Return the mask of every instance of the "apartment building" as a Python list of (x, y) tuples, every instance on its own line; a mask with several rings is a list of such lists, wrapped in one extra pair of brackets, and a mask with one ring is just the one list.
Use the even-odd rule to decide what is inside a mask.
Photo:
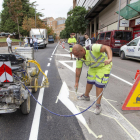
[[(77, 6), (81, 6), (85, 7), (88, 11), (88, 13), (85, 18), (89, 20), (89, 25), (87, 29), (87, 31), (90, 35), (90, 37), (97, 37), (97, 35), (100, 31), (101, 32), (112, 30), (118, 30), (116, 29), (123, 30), (132, 30), (134, 38), (140, 35), (140, 12), (138, 6), (139, 4), (140, 6), (140, 0), (77, 0), (76, 3)], [(118, 16), (119, 18), (119, 3), (120, 5), (120, 20), (119, 20)]]
[(59, 17), (55, 19), (52, 17), (48, 17), (44, 19), (43, 18), (44, 23), (50, 27), (53, 27), (51, 28), (55, 31), (53, 32), (57, 34), (57, 39), (59, 37), (60, 33), (64, 28), (65, 30), (65, 23), (66, 19), (62, 17)]
[(54, 18), (52, 17), (48, 17), (44, 19), (43, 20), (46, 26), (47, 25), (50, 27), (52, 27), (53, 22), (52, 24), (53, 20), (54, 22)]

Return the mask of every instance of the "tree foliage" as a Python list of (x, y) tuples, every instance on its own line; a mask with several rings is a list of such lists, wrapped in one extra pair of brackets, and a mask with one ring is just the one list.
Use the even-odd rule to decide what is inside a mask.
[(88, 24), (88, 20), (85, 19), (85, 17), (88, 11), (85, 11), (87, 10), (83, 7), (78, 6), (68, 12), (67, 15), (68, 13), (68, 17), (65, 23), (65, 26), (66, 28), (60, 32), (60, 37), (61, 39), (68, 38), (69, 38), (70, 34), (70, 33), (74, 33), (78, 34), (76, 33), (81, 33), (83, 34), (86, 30)]
[(54, 31), (51, 26), (50, 28), (47, 24), (46, 27), (48, 35), (53, 35), (54, 33)]
[[(9, 32), (11, 33), (16, 32), (14, 33), (19, 34), (18, 31), (18, 26), (19, 23), (19, 31), (21, 35), (28, 35), (29, 33), (28, 31), (23, 29), (22, 24), (23, 26), (23, 21), (24, 21), (26, 17), (34, 19), (35, 17), (35, 8), (33, 6), (34, 2), (32, 3), (29, 2), (29, 0), (4, 0), (3, 5), (3, 9), (1, 15), (1, 31), (5, 32)], [(37, 16), (40, 17), (43, 15), (40, 13), (36, 13)], [(18, 23), (17, 25), (17, 16), (18, 18)]]
[(69, 36), (70, 36), (68, 31), (66, 29), (66, 28), (60, 32), (60, 38), (63, 39), (69, 38)]
[(86, 30), (88, 23), (88, 22), (85, 18), (85, 17), (87, 13), (86, 9), (84, 7), (76, 6), (76, 7), (68, 12), (68, 17), (65, 23), (67, 33), (73, 33), (71, 32), (77, 33), (81, 33), (83, 34)]

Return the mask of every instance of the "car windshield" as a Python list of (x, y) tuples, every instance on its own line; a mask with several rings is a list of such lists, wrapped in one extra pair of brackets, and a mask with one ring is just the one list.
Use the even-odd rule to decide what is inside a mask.
[(53, 38), (53, 36), (49, 36), (49, 38)]
[(44, 38), (43, 35), (34, 35), (31, 37), (35, 38), (33, 37), (36, 36), (36, 38), (40, 39)]
[(131, 41), (132, 34), (131, 33), (131, 32), (117, 31), (115, 33), (114, 39), (117, 40), (122, 40)]

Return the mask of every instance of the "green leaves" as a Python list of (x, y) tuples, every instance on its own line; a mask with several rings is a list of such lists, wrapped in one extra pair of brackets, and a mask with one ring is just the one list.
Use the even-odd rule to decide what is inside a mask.
[[(65, 23), (66, 28), (65, 30), (67, 33), (68, 34), (73, 32), (78, 33), (84, 33), (86, 30), (88, 23), (88, 22), (89, 21), (85, 20), (85, 16), (87, 13), (86, 9), (83, 7), (78, 6), (68, 12), (68, 16), (69, 15)], [(64, 33), (65, 32), (62, 32), (62, 37)]]
[[(18, 32), (18, 26), (19, 24), (19, 31), (21, 35), (29, 35), (29, 32), (28, 31), (23, 29), (22, 27), (24, 18), (25, 17), (27, 16), (29, 18), (35, 19), (35, 8), (33, 7), (33, 3), (30, 3), (29, 0), (3, 0), (3, 9), (1, 15), (1, 31), (5, 32), (9, 32), (11, 33), (16, 32), (16, 34), (20, 34)], [(42, 16), (42, 14), (40, 13), (36, 13), (37, 18), (38, 17)], [(17, 22), (17, 17), (18, 19), (18, 24)]]

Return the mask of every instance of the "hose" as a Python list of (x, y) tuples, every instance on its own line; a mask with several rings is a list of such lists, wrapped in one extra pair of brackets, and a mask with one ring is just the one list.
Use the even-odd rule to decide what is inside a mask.
[[(68, 115), (63, 115), (55, 113), (51, 111), (42, 105), (33, 95), (28, 88), (24, 83), (20, 83), (22, 84), (23, 84), (23, 85), (28, 91), (35, 101), (43, 108), (47, 111), (51, 113), (52, 114), (62, 117), (71, 117), (82, 114), (83, 113), (89, 109), (95, 104), (98, 99), (103, 93), (107, 85), (107, 83), (105, 86), (103, 90), (93, 103), (86, 109), (81, 112), (77, 113), (78, 114)], [(15, 76), (13, 76), (19, 79), (19, 81), (20, 81), (19, 77)]]

